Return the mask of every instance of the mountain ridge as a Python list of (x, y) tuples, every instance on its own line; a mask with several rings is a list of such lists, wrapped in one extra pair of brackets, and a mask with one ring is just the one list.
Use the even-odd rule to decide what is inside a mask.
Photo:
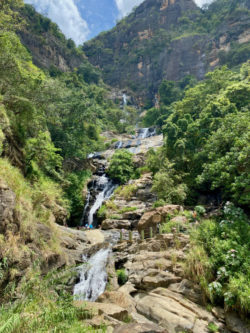
[[(210, 5), (207, 10), (202, 10), (191, 0), (146, 0), (124, 19), (119, 22), (115, 28), (102, 34), (83, 45), (83, 50), (92, 64), (99, 67), (103, 72), (104, 81), (110, 85), (116, 86), (122, 89), (130, 88), (136, 92), (137, 96), (141, 95), (143, 103), (147, 99), (153, 100), (160, 84), (163, 79), (177, 81), (191, 74), (199, 80), (203, 79), (206, 73), (222, 63), (218, 52), (229, 52), (232, 48), (230, 44), (235, 43), (244, 44), (250, 41), (249, 20), (249, 4), (244, 0), (237, 2), (233, 0), (226, 2), (222, 0), (217, 0)], [(209, 19), (214, 22), (213, 27)], [(224, 16), (224, 22), (220, 21)]]

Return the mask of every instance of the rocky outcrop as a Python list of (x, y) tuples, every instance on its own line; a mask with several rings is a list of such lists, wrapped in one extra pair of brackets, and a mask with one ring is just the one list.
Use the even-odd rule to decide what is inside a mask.
[[(203, 79), (207, 71), (211, 71), (220, 64), (219, 52), (229, 52), (231, 47), (234, 43), (240, 45), (249, 41), (249, 13), (241, 9), (249, 7), (249, 1), (239, 0), (238, 11), (234, 1), (230, 1), (232, 6), (228, 6), (228, 13), (225, 12), (225, 6), (220, 4), (211, 6), (208, 14), (196, 6), (195, 1), (189, 0), (146, 0), (132, 13), (124, 19), (113, 29), (84, 44), (83, 48), (91, 63), (99, 67), (103, 70), (105, 82), (121, 89), (133, 89), (137, 98), (137, 103), (144, 105), (149, 98), (154, 104), (158, 88), (163, 79), (178, 81), (190, 74), (199, 80)], [(200, 23), (204, 20), (210, 20), (215, 15), (221, 15), (224, 20), (218, 20), (209, 28)]]
[(158, 288), (147, 294), (140, 293), (135, 298), (137, 311), (153, 321), (157, 321), (160, 325), (167, 329), (167, 332), (172, 333), (186, 331), (194, 333), (209, 332), (208, 323), (214, 323), (218, 328), (223, 328), (223, 325), (207, 311), (192, 302), (187, 300), (178, 294), (163, 288)]
[[(28, 48), (32, 55), (34, 64), (40, 67), (50, 70), (54, 67), (54, 69), (65, 72), (66, 71), (74, 70), (74, 68), (79, 67), (82, 63), (86, 62), (86, 57), (83, 52), (79, 52), (76, 48), (73, 41), (68, 41), (65, 37), (50, 19), (39, 14), (30, 6), (28, 4), (20, 10), (26, 23), (18, 33), (23, 44)], [(51, 29), (52, 24), (55, 26)]]
[[(204, 302), (203, 296), (199, 286), (186, 279), (182, 263), (185, 261), (186, 253), (189, 247), (189, 236), (182, 234), (163, 234), (151, 239), (131, 243), (124, 241), (117, 244), (113, 249), (115, 256), (117, 265), (122, 264), (126, 271), (128, 278), (128, 282), (118, 290), (128, 294), (135, 305), (137, 313), (153, 323), (157, 323), (160, 332), (174, 333), (179, 332), (202, 333), (209, 333), (209, 324), (213, 323), (217, 328), (223, 332), (227, 332), (224, 323), (211, 313), (201, 306)], [(125, 329), (125, 325), (121, 325), (116, 331)]]
[(0, 179), (0, 233), (5, 234), (8, 228), (12, 225), (11, 231), (14, 232), (18, 230), (19, 221), (15, 217), (15, 212), (16, 196), (14, 192), (7, 186), (7, 184)]
[(167, 205), (165, 206), (156, 208), (156, 209), (147, 212), (143, 215), (138, 224), (138, 231), (147, 230), (148, 230), (151, 226), (155, 232), (157, 229), (157, 225), (162, 223), (165, 222), (167, 216), (172, 216), (177, 213), (183, 211), (183, 207), (178, 205)]
[(148, 332), (155, 333), (167, 333), (165, 329), (161, 328), (157, 325), (152, 323), (140, 324), (142, 323), (131, 323), (133, 324), (122, 325), (115, 329), (113, 333), (131, 333), (129, 332), (138, 333), (144, 333)]
[(106, 214), (107, 218), (102, 222), (101, 226), (103, 230), (119, 229), (136, 230), (138, 223), (145, 210), (150, 209), (156, 199), (155, 195), (151, 192), (152, 182), (152, 174), (145, 174), (139, 179), (135, 180), (131, 180), (125, 187), (130, 188), (130, 193), (126, 195), (123, 194), (123, 189), (121, 189), (121, 192), (116, 193), (113, 197), (110, 205), (106, 205), (111, 208), (109, 208)]
[(111, 292), (106, 292), (101, 295), (97, 300), (97, 302), (103, 303), (114, 304), (126, 309), (130, 313), (135, 311), (135, 302), (132, 297), (128, 294), (121, 291), (115, 291)]

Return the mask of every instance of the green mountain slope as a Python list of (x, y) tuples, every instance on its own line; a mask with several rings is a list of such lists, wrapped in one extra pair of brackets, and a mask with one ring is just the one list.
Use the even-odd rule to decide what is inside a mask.
[(123, 88), (130, 88), (136, 92), (139, 98), (153, 100), (160, 84), (163, 79), (178, 81), (191, 74), (198, 79), (203, 79), (206, 72), (213, 69), (220, 64), (227, 64), (234, 66), (246, 61), (249, 56), (249, 2), (245, 0), (238, 1), (232, 0), (217, 0), (206, 10), (199, 9), (192, 0), (146, 0), (127, 17), (120, 21), (115, 28), (108, 32), (101, 34), (96, 38), (84, 44), (83, 49), (91, 63), (103, 69), (104, 81), (111, 85)]

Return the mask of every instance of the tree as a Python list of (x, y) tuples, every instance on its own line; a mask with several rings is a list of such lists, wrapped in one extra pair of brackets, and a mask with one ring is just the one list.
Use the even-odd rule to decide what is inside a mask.
[(181, 96), (181, 92), (176, 83), (177, 82), (171, 81), (163, 80), (161, 84), (159, 89), (160, 99), (163, 104), (167, 106), (178, 100)]
[(108, 175), (112, 178), (119, 181), (119, 182), (123, 184), (127, 182), (132, 176), (134, 172), (134, 167), (132, 158), (133, 154), (126, 150), (117, 150), (114, 154), (111, 159), (109, 168), (108, 169)]

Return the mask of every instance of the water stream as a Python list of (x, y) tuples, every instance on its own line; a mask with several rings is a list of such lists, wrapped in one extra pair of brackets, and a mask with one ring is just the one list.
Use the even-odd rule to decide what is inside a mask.
[[(102, 205), (105, 200), (109, 199), (118, 185), (106, 175), (104, 170), (98, 170), (97, 172), (96, 179), (90, 183), (86, 202), (83, 213), (83, 216), (81, 221), (81, 225), (87, 225), (96, 227), (97, 223), (96, 218), (97, 212)], [(98, 176), (98, 171), (100, 172)]]
[(108, 277), (107, 275), (106, 268), (111, 250), (109, 249), (102, 249), (92, 256), (88, 262), (81, 267), (80, 275), (80, 279), (79, 283), (75, 285), (74, 290), (74, 298), (78, 300), (95, 301), (105, 290), (107, 282)]
[[(74, 286), (74, 298), (78, 300), (96, 301), (96, 300), (105, 290), (108, 279), (106, 269), (111, 251), (110, 247), (100, 250), (91, 257), (87, 263), (81, 266), (79, 271), (80, 277), (80, 281)], [(106, 163), (99, 162), (99, 167), (95, 174), (94, 179), (88, 184), (88, 194), (81, 221), (81, 225), (87, 225), (97, 227), (97, 213), (103, 202), (111, 197), (115, 189), (118, 185), (105, 174)], [(154, 128), (140, 128), (137, 135), (134, 140), (130, 140), (125, 142), (120, 141), (115, 144), (115, 149), (126, 148), (134, 153), (138, 153), (140, 150), (141, 140), (157, 134)], [(110, 235), (111, 239), (109, 241), (111, 245), (115, 243), (119, 238), (119, 233), (115, 234)], [(87, 157), (95, 160), (100, 159), (101, 153), (93, 153)], [(124, 95), (124, 105), (126, 105), (126, 95)], [(88, 260), (84, 257), (83, 257), (84, 261)]]

